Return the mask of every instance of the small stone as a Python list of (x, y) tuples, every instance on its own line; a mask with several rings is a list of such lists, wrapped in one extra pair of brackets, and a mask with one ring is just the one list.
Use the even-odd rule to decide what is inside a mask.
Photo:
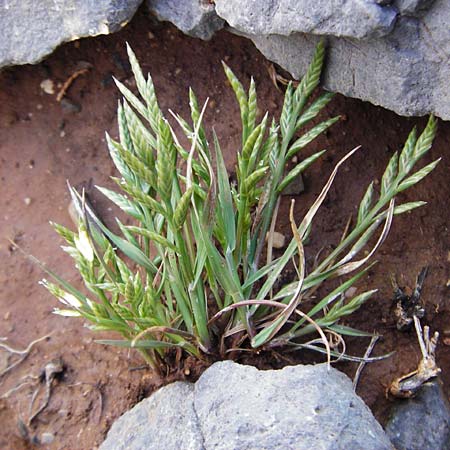
[(300, 194), (304, 192), (305, 188), (302, 175), (300, 173), (291, 183), (287, 185), (285, 189), (283, 190), (282, 195), (287, 196), (287, 195), (292, 196), (300, 195)]
[(65, 417), (69, 415), (69, 410), (65, 409), (61, 409), (58, 411), (58, 415), (62, 417)]
[(179, 75), (182, 71), (182, 69), (180, 68), (176, 68), (175, 71), (175, 75)]
[(37, 104), (36, 107), (37, 110), (42, 110), (43, 109), (43, 105), (41, 104)]
[(54, 84), (53, 80), (49, 79), (44, 79), (40, 84), (40, 86), (43, 92), (49, 95), (53, 95), (55, 93), (54, 88)]
[(11, 316), (11, 312), (9, 311), (7, 311), (4, 315), (3, 319), (7, 321), (9, 320)]
[[(211, 38), (215, 32), (223, 28), (225, 21), (216, 14), (215, 9), (215, 5), (211, 2), (200, 0), (186, 0), (182, 1), (174, 0), (165, 0), (161, 1), (147, 0), (147, 5), (150, 11), (155, 15), (158, 20), (171, 22), (181, 31), (191, 36), (206, 40)], [(172, 41), (175, 37), (172, 33), (167, 33)]]
[[(273, 234), (272, 239), (272, 247), (276, 249), (281, 249), (285, 247), (286, 238), (283, 234), (275, 231)], [(266, 242), (268, 241), (269, 237), (269, 233), (267, 233), (266, 238)]]
[(137, 86), (136, 81), (134, 77), (131, 77), (125, 80), (125, 84), (131, 88), (131, 89), (135, 89)]
[(66, 134), (64, 130), (63, 129), (60, 133), (60, 136), (61, 138), (65, 137)]
[(89, 70), (93, 68), (94, 67), (93, 64), (88, 61), (87, 61), (82, 60), (78, 61), (75, 67), (75, 71), (85, 70)]
[(64, 111), (68, 113), (79, 113), (81, 110), (81, 106), (78, 104), (66, 98), (63, 98), (60, 103), (63, 110)]
[(357, 290), (357, 288), (353, 286), (349, 288), (345, 291), (345, 297), (347, 298), (351, 298), (356, 294)]
[(154, 32), (153, 34), (151, 31), (148, 31), (147, 35), (149, 39), (150, 40), (154, 40), (155, 38)]
[(25, 200), (24, 201), (25, 205), (29, 206), (31, 203), (31, 198), (27, 197), (23, 199)]
[(46, 445), (50, 444), (54, 441), (55, 435), (52, 433), (48, 432), (44, 432), (41, 436), (40, 441), (41, 444)]
[(293, 164), (297, 164), (298, 162), (298, 158), (295, 154), (295, 156), (293, 156), (291, 160)]

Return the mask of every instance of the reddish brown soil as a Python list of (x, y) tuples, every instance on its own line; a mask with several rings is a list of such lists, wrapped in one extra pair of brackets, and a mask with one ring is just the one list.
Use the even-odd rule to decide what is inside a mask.
[[(215, 127), (231, 170), (240, 131), (236, 104), (222, 72), (220, 61), (225, 60), (245, 83), (252, 74), (257, 80), (262, 109), (279, 116), (282, 98), (269, 79), (265, 60), (249, 41), (223, 32), (207, 43), (184, 36), (172, 27), (155, 24), (142, 11), (130, 25), (116, 35), (85, 40), (64, 45), (40, 65), (11, 68), (0, 73), (0, 159), (1, 195), (0, 249), (0, 333), (12, 345), (23, 348), (34, 339), (52, 333), (49, 339), (36, 345), (26, 360), (0, 381), (0, 396), (15, 386), (27, 375), (37, 376), (49, 361), (60, 356), (67, 367), (61, 378), (54, 382), (49, 405), (31, 424), (30, 435), (42, 436), (43, 432), (54, 433), (55, 439), (48, 449), (91, 449), (100, 444), (113, 420), (160, 384), (148, 370), (131, 370), (142, 363), (137, 356), (114, 348), (106, 348), (93, 343), (94, 335), (79, 320), (62, 318), (51, 313), (56, 301), (37, 283), (43, 276), (42, 271), (10, 246), (10, 238), (73, 282), (79, 280), (70, 260), (59, 248), (62, 243), (47, 223), (51, 220), (71, 226), (67, 210), (69, 202), (66, 179), (76, 186), (87, 186), (99, 214), (111, 223), (115, 213), (92, 185), (110, 185), (109, 176), (115, 173), (103, 139), (104, 130), (117, 135), (115, 119), (118, 94), (111, 80), (111, 74), (122, 80), (131, 79), (124, 44), (127, 40), (135, 50), (145, 70), (152, 73), (163, 110), (170, 108), (188, 117), (187, 89), (191, 85), (201, 100), (211, 97), (206, 122)], [(401, 333), (396, 330), (391, 307), (392, 289), (388, 278), (395, 273), (402, 284), (412, 286), (420, 269), (427, 264), (431, 269), (422, 295), (427, 311), (426, 323), (443, 335), (450, 330), (448, 296), (448, 224), (450, 123), (440, 123), (439, 135), (425, 163), (442, 155), (443, 160), (433, 175), (405, 194), (401, 200), (423, 199), (429, 203), (426, 207), (395, 219), (390, 236), (376, 256), (380, 262), (358, 289), (379, 287), (377, 295), (347, 322), (353, 326), (384, 334), (373, 354), (397, 351), (390, 359), (366, 367), (357, 390), (381, 421), (385, 418), (390, 405), (384, 394), (386, 386), (395, 378), (415, 368), (419, 358), (419, 349), (413, 333)], [(297, 200), (297, 214), (302, 213), (315, 197), (336, 162), (347, 151), (360, 144), (364, 147), (348, 162), (338, 177), (318, 218), (307, 251), (311, 259), (324, 244), (336, 242), (349, 215), (355, 212), (363, 191), (372, 178), (379, 178), (391, 154), (401, 146), (413, 124), (423, 128), (425, 120), (403, 118), (383, 109), (358, 101), (336, 96), (323, 114), (323, 118), (342, 113), (344, 119), (307, 151), (329, 148), (327, 156), (308, 171), (305, 177), (306, 193)], [(26, 421), (31, 397), (36, 384), (31, 384), (0, 402), (0, 449), (18, 449), (28, 447), (19, 432), (18, 419)], [(92, 70), (75, 80), (66, 97), (81, 107), (79, 112), (66, 112), (52, 95), (44, 94), (40, 87), (41, 81), (50, 77), (56, 84), (63, 83), (76, 69), (80, 61), (92, 63)], [(440, 344), (438, 355), (447, 393), (450, 385), (450, 347)], [(352, 341), (349, 350), (355, 354), (363, 354), (368, 341)], [(350, 375), (354, 375), (355, 365), (345, 364), (338, 366)], [(281, 220), (279, 230), (289, 233), (288, 222)], [(268, 361), (266, 356), (262, 365), (279, 366), (279, 361)], [(286, 218), (287, 201), (279, 217)]]

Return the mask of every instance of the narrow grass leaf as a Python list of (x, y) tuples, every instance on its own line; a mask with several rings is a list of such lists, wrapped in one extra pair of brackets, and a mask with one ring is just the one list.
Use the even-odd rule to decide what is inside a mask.
[(358, 211), (357, 219), (357, 223), (356, 226), (358, 226), (366, 217), (371, 208), (373, 202), (374, 192), (374, 184), (375, 183), (371, 182), (368, 187), (361, 201)]
[(401, 182), (398, 187), (397, 192), (401, 192), (409, 188), (417, 183), (427, 176), (437, 165), (440, 162), (441, 158), (440, 158), (427, 165), (412, 175)]
[(334, 97), (335, 93), (326, 92), (318, 97), (305, 111), (301, 114), (296, 123), (295, 130), (297, 131), (303, 126), (309, 122), (316, 117), (319, 113), (331, 100)]
[(305, 170), (326, 152), (326, 150), (322, 150), (306, 158), (298, 164), (286, 175), (277, 188), (277, 192), (281, 193), (292, 182)]
[(286, 159), (293, 157), (296, 153), (307, 146), (311, 142), (340, 119), (340, 116), (338, 116), (323, 122), (315, 126), (310, 130), (304, 134), (291, 145), (286, 156)]

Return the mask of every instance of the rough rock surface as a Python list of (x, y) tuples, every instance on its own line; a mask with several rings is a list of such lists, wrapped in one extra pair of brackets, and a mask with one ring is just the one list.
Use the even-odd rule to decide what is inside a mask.
[(395, 6), (398, 10), (401, 15), (419, 16), (426, 11), (434, 0), (395, 0)]
[(93, 36), (115, 32), (125, 25), (133, 16), (142, 0), (97, 0), (93, 1), (79, 0), (9, 0), (0, 2), (0, 28), (1, 32), (0, 47), (0, 67), (4, 66), (39, 62), (44, 57), (50, 53), (61, 43), (87, 36)]
[[(432, 112), (444, 119), (450, 120), (450, 29), (450, 3), (446, 0), (438, 0), (433, 3), (428, 11), (423, 12), (423, 8), (430, 5), (430, 2), (415, 2), (411, 6), (413, 12), (421, 12), (422, 16), (399, 15), (392, 31), (383, 37), (362, 40), (330, 36), (328, 58), (323, 83), (326, 89), (352, 97), (360, 98), (385, 107), (403, 115), (419, 116)], [(244, 19), (236, 19), (245, 13), (245, 1), (240, 9), (236, 3), (234, 10), (219, 7), (224, 0), (216, 0), (217, 9), (228, 22), (232, 24), (239, 20), (239, 33), (248, 36), (266, 57), (289, 71), (294, 77), (299, 78), (305, 71), (319, 37), (311, 34), (295, 33), (288, 36), (280, 34), (255, 34), (255, 26), (245, 27)], [(275, 14), (269, 14), (263, 5), (271, 5), (275, 11), (277, 6), (283, 4), (282, 0), (274, 1), (261, 0), (260, 7), (253, 10), (252, 15), (254, 23), (272, 18)], [(271, 30), (272, 24), (266, 23), (266, 29)], [(401, 2), (407, 9), (406, 0)]]
[(202, 438), (194, 408), (194, 385), (190, 383), (177, 382), (160, 389), (150, 397), (142, 401), (113, 424), (106, 440), (101, 446), (101, 450), (168, 450), (173, 449), (200, 450), (204, 449)]
[[(402, 115), (417, 116), (433, 113), (445, 120), (450, 120), (450, 1), (445, 0), (227, 0), (146, 0), (147, 7), (161, 20), (169, 21), (187, 34), (207, 40), (228, 21), (231, 30), (250, 38), (266, 57), (286, 69), (297, 79), (303, 75), (319, 37), (326, 34), (329, 45), (329, 54), (322, 85), (327, 89), (383, 106)], [(8, 30), (0, 41), (0, 66), (37, 62), (61, 43), (82, 37), (109, 33), (117, 30), (131, 18), (142, 0), (40, 0), (9, 0), (0, 2), (0, 29)]]
[(312, 1), (282, 0), (273, 1), (261, 0), (215, 0), (217, 14), (226, 19), (229, 25), (241, 32), (256, 35), (288, 35), (298, 32), (320, 35), (330, 35), (363, 39), (383, 36), (389, 33), (393, 28), (397, 13), (395, 9), (390, 6), (384, 6), (373, 0), (350, 1), (344, 0), (316, 0)]
[(213, 4), (207, 0), (147, 0), (148, 9), (161, 21), (168, 21), (172, 23), (179, 29), (188, 35), (206, 40), (210, 39), (217, 30), (223, 28), (224, 24), (224, 20), (217, 16), (215, 9)]
[(422, 450), (426, 449), (441, 450), (446, 450), (450, 449), (450, 405), (443, 391), (439, 379), (434, 381), (424, 384), (417, 396), (411, 399), (403, 400), (399, 400), (397, 404), (392, 412), (391, 417), (386, 427), (386, 432), (397, 450)]
[(292, 450), (312, 449), (335, 450), (392, 450), (390, 441), (363, 401), (354, 393), (351, 381), (342, 373), (334, 369), (328, 371), (326, 365), (287, 367), (281, 370), (260, 371), (255, 368), (226, 361), (217, 363), (207, 369), (194, 386), (187, 383), (176, 383), (163, 388), (125, 414), (114, 424), (100, 450), (151, 450), (155, 449), (176, 450), (180, 449), (225, 450), (233, 449)]

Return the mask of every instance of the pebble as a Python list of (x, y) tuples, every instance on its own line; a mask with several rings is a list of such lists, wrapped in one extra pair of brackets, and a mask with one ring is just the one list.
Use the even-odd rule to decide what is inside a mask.
[(27, 197), (23, 199), (25, 200), (24, 201), (25, 205), (29, 206), (31, 203), (31, 198)]
[(40, 87), (44, 93), (48, 94), (49, 95), (53, 95), (55, 92), (54, 88), (54, 84), (53, 80), (49, 79), (45, 79), (40, 83)]
[(357, 290), (357, 288), (353, 286), (349, 288), (345, 291), (345, 297), (347, 298), (351, 298), (356, 294)]
[(301, 174), (299, 174), (289, 185), (288, 184), (284, 190), (283, 189), (282, 195), (287, 195), (294, 196), (299, 195), (304, 192), (305, 188), (303, 178)]
[(54, 440), (55, 436), (53, 433), (47, 432), (43, 432), (40, 439), (40, 443), (44, 445), (51, 444)]
[(82, 60), (78, 61), (75, 67), (75, 69), (76, 71), (85, 69), (89, 70), (93, 68), (94, 67), (93, 64), (88, 61), (85, 61)]
[(131, 88), (134, 89), (137, 87), (136, 81), (134, 77), (129, 77), (131, 78), (126, 79), (124, 83)]
[[(281, 233), (275, 231), (273, 234), (272, 241), (272, 247), (276, 249), (281, 249), (285, 247), (286, 240), (285, 236)], [(266, 241), (268, 241), (269, 233), (267, 233), (266, 237)]]
[(78, 104), (66, 98), (63, 98), (60, 103), (63, 110), (64, 111), (70, 113), (77, 113), (81, 111), (81, 106)]

